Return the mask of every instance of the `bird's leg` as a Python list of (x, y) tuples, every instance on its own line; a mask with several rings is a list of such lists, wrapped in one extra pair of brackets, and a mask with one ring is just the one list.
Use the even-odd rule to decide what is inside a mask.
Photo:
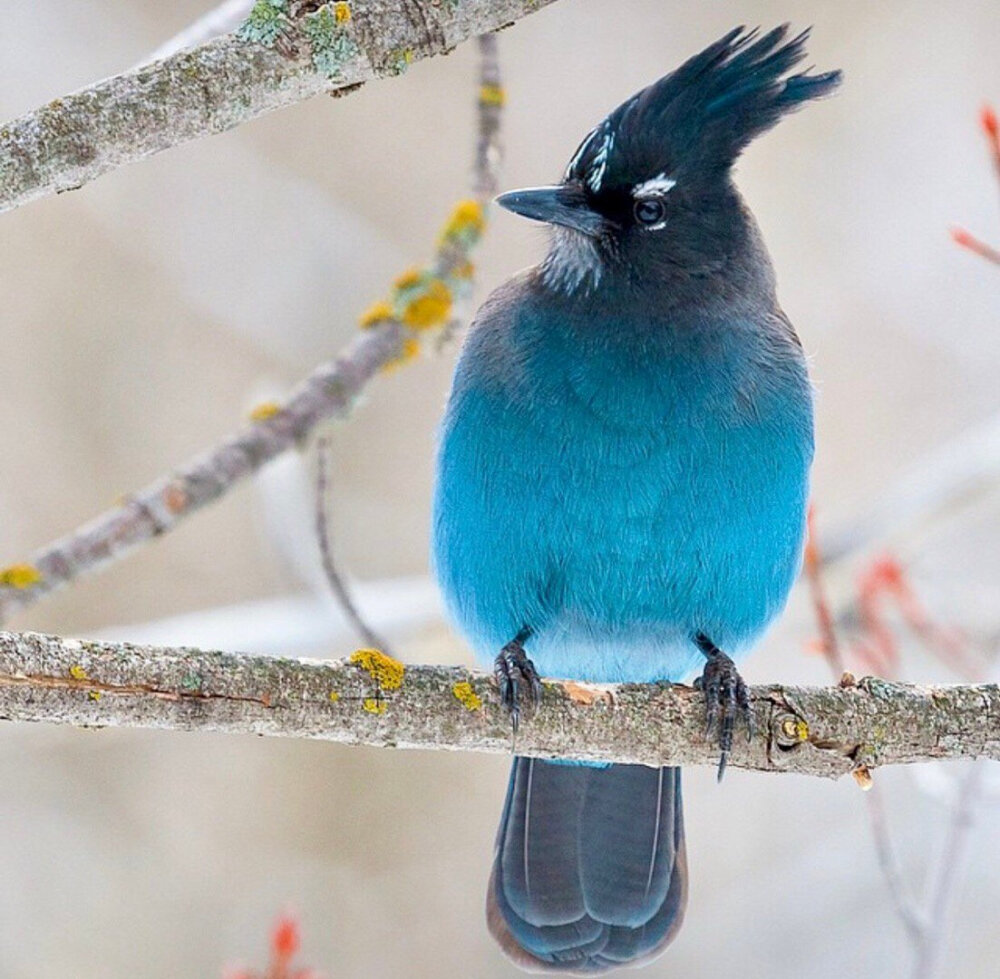
[(520, 716), (520, 703), (522, 695), (522, 685), (527, 687), (535, 708), (541, 703), (542, 689), (540, 677), (532, 661), (527, 655), (523, 645), (530, 635), (532, 630), (525, 627), (509, 642), (503, 648), (496, 658), (494, 665), (494, 674), (499, 687), (501, 701), (510, 715), (513, 734), (517, 733)]
[(710, 734), (717, 726), (720, 749), (718, 778), (721, 782), (726, 767), (728, 755), (732, 747), (734, 729), (737, 718), (742, 717), (747, 729), (748, 741), (752, 740), (755, 732), (755, 720), (747, 688), (732, 659), (720, 649), (703, 633), (695, 635), (695, 642), (706, 658), (706, 664), (700, 678), (695, 682), (695, 686), (703, 691), (706, 699), (706, 735)]

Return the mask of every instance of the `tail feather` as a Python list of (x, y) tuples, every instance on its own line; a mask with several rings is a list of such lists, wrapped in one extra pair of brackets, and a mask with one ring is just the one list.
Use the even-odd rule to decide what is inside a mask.
[(526, 969), (590, 974), (646, 960), (659, 953), (676, 934), (684, 914), (687, 886), (679, 770), (617, 765), (603, 768), (568, 765), (518, 757), (515, 761), (497, 840), (497, 848), (487, 901), (489, 929), (509, 957)]

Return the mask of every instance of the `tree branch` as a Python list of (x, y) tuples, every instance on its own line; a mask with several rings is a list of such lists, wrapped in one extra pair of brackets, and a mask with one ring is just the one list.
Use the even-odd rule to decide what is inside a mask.
[(474, 35), (497, 29), (549, 4), (554, 0), (375, 0), (358, 0), (350, 5), (350, 20), (336, 30), (343, 32), (343, 43), (318, 52), (315, 30), (311, 35), (303, 29), (309, 14), (286, 17), (288, 32), (274, 48), (248, 42), (235, 32), (124, 73), (58, 99), (0, 127), (0, 212), (49, 194), (74, 189), (114, 169), (191, 140), (230, 129), (263, 114), (326, 92), (342, 92), (375, 77), (398, 74), (413, 61), (447, 52)]
[[(275, 405), (242, 430), (90, 522), (34, 553), (27, 563), (0, 571), (0, 625), (15, 611), (28, 606), (82, 574), (92, 572), (172, 529), (178, 522), (228, 493), (236, 484), (285, 451), (296, 447), (325, 419), (346, 417), (364, 388), (380, 369), (409, 355), (426, 327), (412, 328), (406, 323), (406, 293), (394, 304), (376, 303), (376, 315), (364, 331), (338, 359), (320, 366), (282, 405)], [(480, 236), (487, 206), (497, 189), (497, 171), (502, 154), (500, 125), (503, 100), (495, 34), (479, 37), (480, 61), (473, 183), (479, 210), (466, 222), (456, 225), (454, 213), (440, 237), (425, 281), (447, 285), (447, 294), (461, 302), (471, 291), (471, 256)], [(457, 314), (449, 304), (451, 320), (435, 331), (439, 344), (454, 331)]]
[[(453, 667), (405, 666), (374, 650), (359, 650), (348, 660), (335, 663), (73, 640), (35, 634), (0, 633), (0, 719), (80, 725), (216, 731), (316, 739), (385, 747), (467, 750), (506, 754), (512, 750), (510, 724), (488, 675)], [(868, 678), (848, 687), (802, 688), (776, 685), (755, 687), (751, 692), (759, 732), (750, 744), (738, 739), (729, 765), (749, 769), (835, 777), (856, 768), (958, 757), (1000, 758), (1000, 690), (995, 684), (925, 688)], [(609, 687), (545, 680), (541, 711), (524, 719), (515, 747), (518, 754), (650, 764), (716, 765), (718, 748), (704, 737), (704, 697), (692, 688), (678, 685), (626, 685)]]
[(346, 417), (366, 384), (387, 362), (399, 356), (408, 330), (397, 320), (387, 320), (360, 334), (339, 359), (322, 365), (294, 391), (282, 407), (268, 417), (255, 421), (216, 447), (196, 457), (172, 473), (162, 477), (122, 503), (36, 553), (30, 558), (31, 579), (23, 586), (0, 583), (0, 623), (15, 610), (28, 606), (81, 574), (91, 572), (173, 528), (181, 520), (218, 499), (268, 461), (299, 443), (324, 419)]

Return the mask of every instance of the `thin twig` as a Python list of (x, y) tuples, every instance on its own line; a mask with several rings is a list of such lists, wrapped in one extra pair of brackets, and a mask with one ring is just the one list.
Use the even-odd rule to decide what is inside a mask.
[[(919, 943), (923, 930), (923, 920), (915, 900), (904, 883), (903, 876), (890, 835), (881, 789), (872, 779), (866, 779), (861, 782), (866, 787), (865, 802), (876, 856), (896, 912), (913, 941)], [(820, 636), (821, 650), (836, 681), (843, 676), (845, 666), (825, 585), (822, 555), (816, 530), (815, 511), (810, 508), (808, 524), (809, 530), (804, 565)]]
[(414, 61), (445, 53), (475, 35), (496, 30), (548, 5), (555, 0), (463, 0), (459, 3), (436, 0), (369, 0), (349, 5), (350, 16), (331, 31), (315, 18), (314, 4), (297, 4), (295, 13), (281, 14), (272, 48), (246, 40), (237, 33), (228, 34), (55, 100), (0, 127), (0, 212), (49, 194), (75, 189), (105, 173), (193, 139), (229, 130), (258, 116), (328, 91), (346, 92), (371, 79), (401, 73)]
[[(502, 86), (497, 39), (493, 34), (480, 35), (477, 42), (480, 58), (477, 100), (477, 130), (472, 185), (476, 199), (485, 210), (499, 189), (499, 170), (502, 160), (502, 111), (506, 96)], [(335, 561), (330, 539), (327, 515), (328, 502), (329, 442), (323, 437), (317, 443), (317, 531), (324, 570), (334, 596), (342, 608), (346, 617), (367, 644), (386, 652), (391, 652), (388, 645), (365, 620), (358, 608)], [(450, 339), (459, 320), (454, 317), (439, 334), (437, 341), (439, 348)]]
[(894, 907), (912, 942), (917, 945), (921, 940), (925, 930), (925, 921), (912, 894), (904, 881), (901, 867), (896, 854), (888, 824), (881, 785), (874, 781), (865, 795), (868, 817), (877, 858)]
[[(0, 633), (0, 719), (77, 725), (203, 730), (318, 739), (386, 747), (413, 747), (510, 753), (510, 720), (491, 675), (460, 668), (406, 665), (367, 649), (337, 663), (73, 640), (34, 634)], [(996, 685), (922, 687), (869, 679), (848, 687), (804, 688), (776, 685), (755, 687), (749, 691), (758, 733), (734, 746), (729, 765), (753, 770), (835, 777), (851, 771), (860, 752), (871, 754), (871, 764), (897, 764), (953, 757), (1000, 757), (1000, 688)], [(518, 733), (518, 754), (652, 765), (717, 765), (718, 745), (704, 732), (704, 695), (689, 686), (662, 684), (599, 686), (545, 679), (541, 711), (527, 711)]]
[(367, 622), (360, 612), (346, 583), (339, 571), (334, 559), (327, 515), (329, 506), (328, 479), (330, 464), (329, 439), (322, 437), (317, 440), (316, 461), (316, 531), (323, 568), (330, 587), (345, 616), (366, 645), (391, 655), (392, 651), (389, 645)]
[(225, 0), (221, 4), (209, 11), (161, 45), (139, 64), (146, 64), (172, 56), (179, 51), (201, 44), (213, 38), (236, 29), (249, 13), (253, 5), (253, 0)]
[(984, 763), (980, 762), (973, 765), (960, 784), (952, 815), (937, 863), (929, 875), (925, 899), (926, 910), (923, 927), (918, 937), (918, 953), (912, 975), (913, 979), (933, 979), (940, 974), (950, 918), (960, 872), (965, 867), (976, 812), (983, 785)]

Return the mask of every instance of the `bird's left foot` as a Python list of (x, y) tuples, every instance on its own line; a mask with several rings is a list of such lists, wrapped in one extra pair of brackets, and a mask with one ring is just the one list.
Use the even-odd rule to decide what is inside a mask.
[(746, 726), (748, 741), (752, 740), (755, 732), (755, 720), (747, 688), (732, 659), (703, 634), (698, 634), (694, 640), (707, 659), (701, 676), (694, 685), (703, 691), (706, 699), (706, 736), (717, 729), (720, 751), (718, 778), (720, 782), (725, 771), (729, 753), (732, 747), (735, 725), (738, 718), (742, 718)]
[(533, 706), (537, 708), (541, 702), (542, 690), (541, 679), (536, 668), (526, 652), (520, 638), (516, 638), (503, 647), (494, 664), (494, 674), (499, 687), (501, 702), (510, 715), (513, 734), (517, 733), (520, 717), (521, 701), (525, 693), (529, 693)]

